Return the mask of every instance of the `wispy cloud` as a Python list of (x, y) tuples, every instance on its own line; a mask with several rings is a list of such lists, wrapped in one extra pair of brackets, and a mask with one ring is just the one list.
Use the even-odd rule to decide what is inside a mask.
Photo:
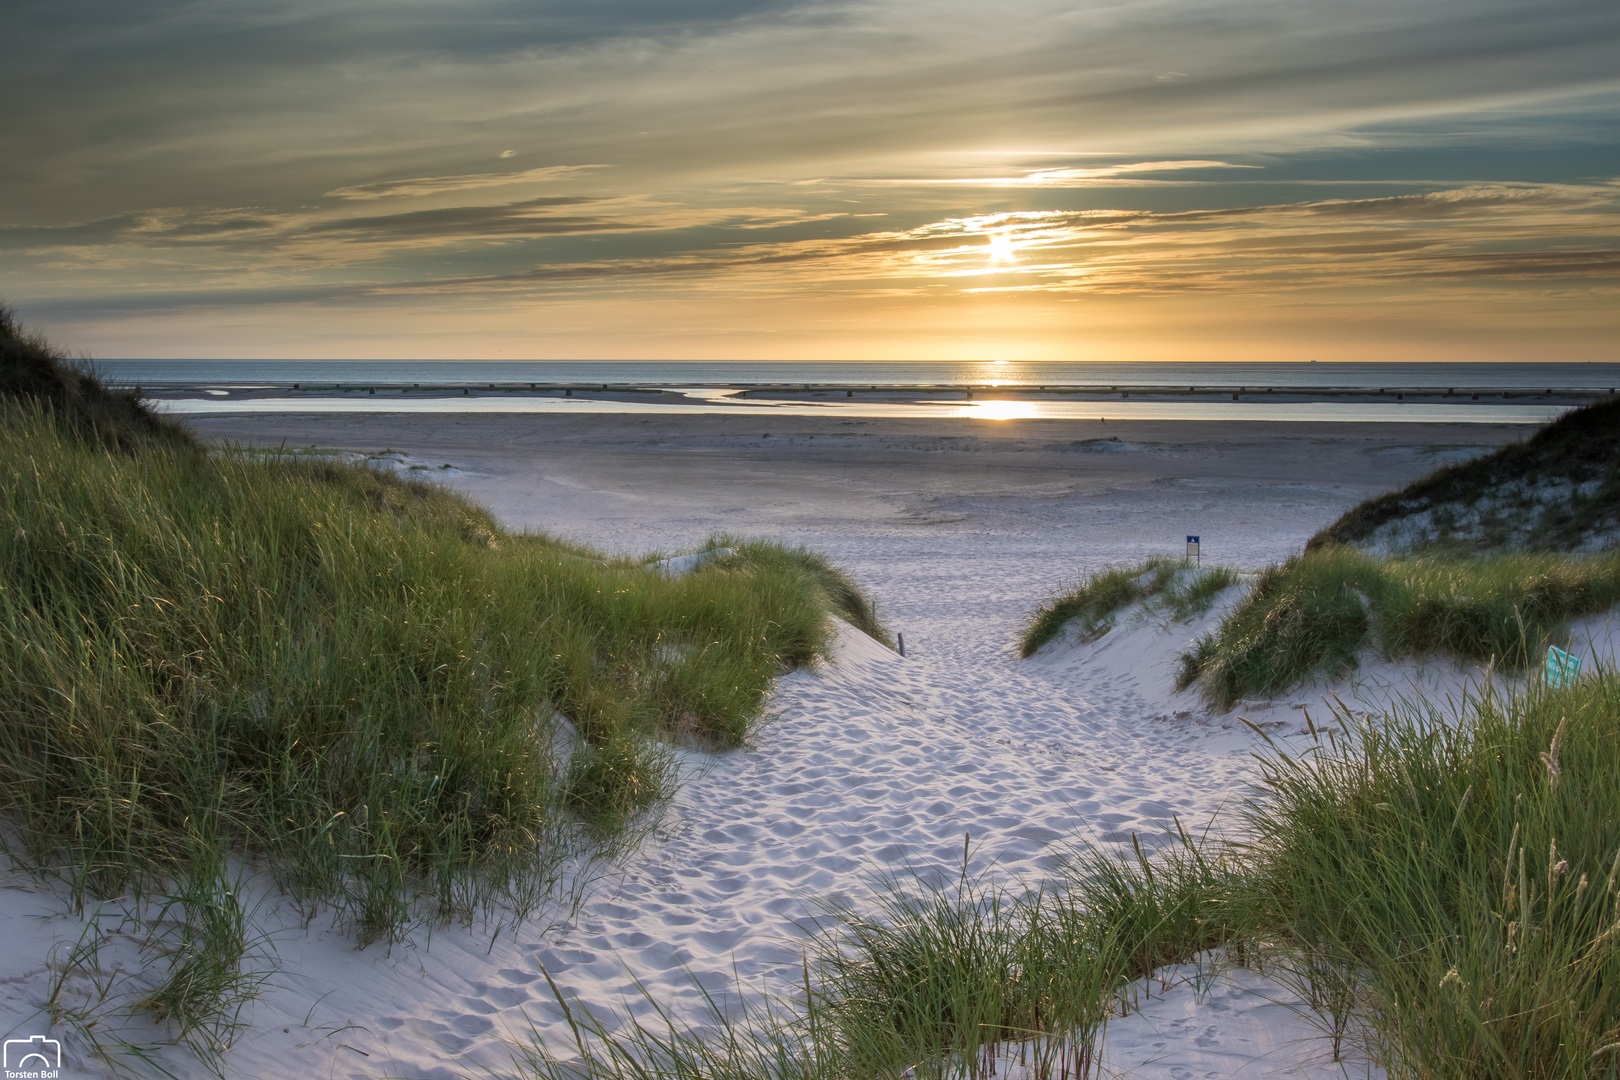
[[(353, 200), (368, 200), (403, 197), (415, 197), (552, 182), (573, 178), (588, 172), (606, 167), (602, 165), (563, 165), (542, 167), (511, 173), (481, 173), (385, 181), (340, 187), (325, 193), (330, 197)], [(513, 151), (502, 151), (501, 157), (515, 156)]]
[(1118, 186), (1146, 186), (1176, 182), (1150, 178), (1147, 174), (1195, 170), (1228, 169), (1260, 169), (1259, 165), (1246, 165), (1213, 160), (1174, 160), (1141, 162), (1089, 167), (1075, 167), (1032, 169), (1014, 176), (879, 178), (862, 178), (823, 180), (817, 182), (863, 186), (897, 186), (904, 187), (959, 186), (993, 188), (1076, 188)]
[(154, 209), (113, 215), (84, 222), (31, 226), (0, 226), (0, 249), (48, 251), (59, 248), (85, 248), (145, 245), (193, 244), (203, 246), (238, 243), (250, 238), (261, 238), (284, 230), (286, 222), (281, 216), (248, 210), (190, 211), (178, 209)]
[[(1431, 196), (1278, 204), (1178, 213), (1139, 211), (1024, 211), (939, 220), (905, 230), (886, 230), (836, 238), (744, 244), (659, 257), (556, 263), (508, 274), (401, 284), (408, 291), (546, 288), (620, 278), (747, 279), (752, 285), (801, 294), (860, 285), (866, 289), (927, 291), (1160, 294), (1360, 288), (1416, 279), (1610, 279), (1620, 275), (1620, 193), (1607, 186), (1474, 187)], [(994, 257), (990, 237), (1006, 237), (1014, 257)], [(1579, 217), (1563, 213), (1580, 206)]]
[(799, 208), (748, 205), (698, 208), (662, 203), (642, 197), (580, 196), (542, 196), (498, 204), (456, 205), (364, 215), (307, 211), (285, 214), (236, 210), (224, 212), (157, 209), (56, 226), (0, 226), (0, 249), (48, 254), (52, 251), (98, 249), (95, 258), (108, 258), (115, 249), (124, 260), (144, 248), (156, 259), (169, 259), (175, 249), (255, 254), (267, 265), (371, 266), (391, 252), (477, 248), (491, 241), (509, 242), (606, 233), (652, 235), (698, 228), (741, 234), (831, 222), (856, 216), (846, 211), (813, 212)]
[(1475, 217), (1492, 210), (1527, 210), (1538, 207), (1550, 209), (1602, 205), (1603, 189), (1563, 187), (1549, 185), (1529, 186), (1492, 185), (1467, 187), (1426, 193), (1357, 200), (1329, 200), (1309, 205), (1308, 212), (1316, 216), (1423, 220)]
[(368, 216), (343, 217), (311, 223), (299, 231), (305, 236), (325, 235), (379, 241), (468, 241), (490, 237), (539, 236), (645, 228), (643, 223), (557, 211), (592, 205), (603, 201), (592, 197), (544, 197), (496, 206), (460, 206)]
[[(1557, 185), (1474, 185), (1422, 194), (1222, 207), (1174, 212), (1118, 209), (1008, 211), (937, 219), (905, 228), (862, 230), (864, 219), (842, 212), (807, 214), (791, 208), (739, 207), (703, 211), (636, 200), (554, 195), (489, 206), (456, 206), (387, 214), (294, 219), (242, 213), (193, 218), (177, 212), (126, 215), (63, 228), (0, 228), (0, 245), (16, 248), (161, 247), (262, 253), (272, 264), (373, 267), (388, 250), (452, 249), (482, 242), (538, 241), (584, 234), (683, 236), (685, 243), (666, 253), (575, 259), (562, 252), (534, 265), (493, 274), (461, 273), (376, 287), (417, 291), (521, 288), (659, 277), (711, 281), (809, 294), (847, 288), (1072, 293), (1161, 293), (1354, 288), (1406, 279), (1612, 278), (1620, 245), (1620, 186)], [(759, 230), (835, 226), (837, 234), (753, 240)]]

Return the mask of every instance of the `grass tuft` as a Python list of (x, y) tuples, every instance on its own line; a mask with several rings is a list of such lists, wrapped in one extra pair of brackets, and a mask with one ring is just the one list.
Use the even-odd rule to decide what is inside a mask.
[(1520, 698), (1484, 697), (1451, 714), (1413, 702), (1376, 724), (1346, 723), (1349, 739), (1298, 758), (1275, 753), (1267, 761), (1264, 796), (1255, 804), (1253, 880), (1277, 930), (1339, 985), (1353, 984), (1391, 1076), (1572, 1078), (1615, 1075), (1620, 1066), (1605, 1049), (1620, 1038), (1620, 881), (1620, 760), (1612, 750), (1620, 734), (1620, 680), (1607, 673), (1562, 691), (1536, 687)]
[(1183, 657), (1177, 688), (1196, 685), (1208, 702), (1228, 709), (1241, 697), (1278, 694), (1318, 674), (1337, 675), (1353, 667), (1363, 649), (1375, 648), (1391, 658), (1440, 654), (1522, 668), (1536, 661), (1550, 643), (1562, 641), (1569, 618), (1605, 611), (1620, 601), (1620, 551), (1584, 557), (1517, 552), (1466, 560), (1444, 557), (1380, 558), (1343, 545), (1311, 550), (1263, 573), (1243, 602)]
[(12, 312), (0, 306), (0, 401), (37, 402), (47, 405), (65, 427), (77, 437), (119, 452), (132, 453), (151, 447), (163, 447), (175, 451), (200, 449), (194, 438), (179, 422), (157, 416), (144, 408), (137, 393), (110, 387), (95, 375), (84, 362), (72, 362), (41, 337), (27, 332)]
[(1228, 860), (1211, 858), (1195, 839), (1178, 833), (1158, 856), (1109, 854), (1091, 847), (1077, 852), (1062, 882), (1048, 889), (1013, 889), (967, 871), (971, 853), (965, 842), (962, 872), (945, 882), (915, 874), (888, 878), (875, 910), (833, 909), (834, 922), (805, 958), (803, 994), (795, 1000), (766, 999), (728, 1010), (711, 999), (707, 1024), (684, 1027), (652, 1001), (649, 1020), (591, 1015), (550, 984), (575, 1039), (566, 1058), (537, 1038), (516, 1051), (522, 1069), (547, 1080), (732, 1077), (810, 1080), (861, 1077), (983, 1078), (1014, 1061), (1042, 1080), (1100, 1076), (1099, 1045), (1108, 1018), (1133, 1005), (1136, 984), (1155, 967), (1224, 945), (1251, 931), (1250, 909)]
[(1132, 604), (1150, 600), (1160, 613), (1181, 622), (1207, 612), (1220, 592), (1238, 581), (1238, 572), (1226, 567), (1196, 568), (1171, 558), (1153, 558), (1140, 563), (1106, 569), (1089, 576), (1082, 584), (1055, 597), (1030, 616), (1020, 643), (1020, 655), (1027, 659), (1046, 644), (1063, 634), (1070, 625), (1077, 622), (1082, 640), (1093, 640), (1112, 628), (1119, 612)]
[(145, 951), (156, 954), (167, 970), (161, 981), (135, 1004), (136, 1009), (149, 1013), (156, 1022), (173, 1022), (181, 1040), (190, 1043), (203, 1059), (217, 1062), (243, 1029), (242, 1009), (257, 998), (270, 973), (264, 967), (244, 966), (253, 954), (265, 952), (240, 901), (240, 882), (233, 885), (218, 874), (193, 873), (180, 891), (164, 897), (153, 924), (169, 932), (148, 938)]
[[(268, 936), (254, 928), (251, 914), (241, 903), (244, 881), (230, 879), (208, 853), (200, 853), (199, 862), (177, 887), (145, 903), (127, 898), (97, 908), (89, 917), (83, 933), (71, 947), (53, 949), (47, 962), (52, 978), (40, 1012), (51, 1028), (71, 1030), (79, 1047), (103, 1060), (112, 1075), (122, 1075), (131, 1059), (149, 1063), (154, 1022), (175, 1042), (186, 1047), (213, 1075), (226, 1076), (224, 1056), (248, 1026), (243, 1011), (259, 997), (274, 972), (276, 956)], [(102, 925), (105, 918), (116, 922), (111, 931)]]
[[(832, 564), (825, 556), (803, 547), (788, 547), (768, 541), (753, 540), (728, 534), (718, 534), (709, 539), (703, 550), (730, 548), (736, 553), (733, 557), (710, 565), (719, 568), (739, 569), (752, 574), (773, 574), (794, 578), (819, 593), (826, 607), (859, 630), (891, 649), (895, 647), (894, 639), (880, 619), (874, 601), (846, 572)], [(820, 644), (806, 641), (793, 662), (803, 664)]]

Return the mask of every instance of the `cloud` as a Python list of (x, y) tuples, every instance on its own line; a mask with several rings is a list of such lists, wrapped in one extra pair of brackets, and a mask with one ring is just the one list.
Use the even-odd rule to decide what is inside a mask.
[[(483, 173), (386, 181), (342, 187), (326, 192), (326, 196), (350, 200), (368, 200), (399, 197), (416, 197), (491, 188), (565, 180), (606, 166), (598, 165), (566, 165), (542, 167), (515, 173)], [(514, 156), (515, 152), (508, 150), (498, 155), (503, 158)]]
[(214, 248), (258, 251), (267, 255), (290, 246), (306, 245), (301, 256), (308, 258), (307, 242), (320, 239), (402, 245), (469, 243), (486, 238), (551, 236), (653, 227), (649, 222), (564, 212), (612, 201), (590, 196), (554, 196), (491, 206), (459, 206), (373, 215), (326, 217), (240, 213), (197, 213), (180, 210), (152, 210), (61, 226), (0, 228), (0, 247), (40, 250), (95, 247)]
[(546, 236), (646, 227), (632, 222), (608, 218), (554, 213), (558, 208), (586, 206), (604, 201), (593, 197), (543, 197), (497, 206), (462, 206), (380, 215), (340, 218), (313, 223), (299, 231), (305, 235), (338, 235), (346, 238), (387, 241), (438, 240), (455, 242), (491, 237)]
[(132, 5), (106, 0), (16, 0), (0, 52), (0, 93), (12, 107), (0, 144), (8, 169), (0, 206), (29, 207), (35, 224), (92, 218), (154, 204), (297, 206), (324, 192), (351, 199), (432, 193), (509, 182), (485, 166), (505, 149), (560, 163), (611, 163), (627, 189), (665, 193), (807, 176), (962, 178), (982, 172), (1009, 185), (1086, 185), (1123, 177), (1027, 173), (1021, 148), (1063, 146), (1152, 162), (1359, 146), (1456, 144), (1490, 137), (1489, 123), (1510, 123), (1514, 139), (1568, 101), (1611, 121), (1617, 113), (1613, 0), (1480, 0), (1464, 5), (1396, 3), (1392, 0), (1230, 0), (1216, 6), (1194, 0), (1014, 0), (993, 10), (967, 0), (875, 0), (863, 4), (720, 1), (690, 3), (476, 0), (450, 6), (418, 0), (201, 4), (172, 0)]
[(1519, 280), (1553, 277), (1598, 278), (1620, 278), (1620, 246), (1604, 249), (1569, 251), (1529, 251), (1470, 253), (1440, 253), (1429, 255), (1405, 272), (1396, 271), (1399, 277), (1416, 278), (1457, 279), (1461, 278)]
[[(1024, 210), (947, 217), (877, 230), (847, 212), (807, 213), (793, 207), (736, 207), (708, 210), (591, 196), (550, 196), (496, 205), (456, 206), (385, 214), (281, 219), (241, 211), (204, 217), (157, 211), (53, 229), (0, 229), (0, 244), (15, 247), (191, 249), (259, 253), (260, 265), (364, 266), (369, 281), (389, 251), (474, 251), (487, 242), (548, 241), (547, 248), (504, 247), (499, 272), (477, 272), (475, 260), (432, 280), (400, 275), (380, 288), (427, 292), (554, 290), (629, 279), (707, 282), (704, 288), (795, 291), (807, 295), (850, 288), (1144, 294), (1362, 287), (1401, 280), (1612, 278), (1620, 242), (1620, 185), (1473, 185), (1426, 193), (1355, 200), (1331, 199), (1167, 212), (1116, 209)], [(619, 236), (614, 246), (586, 259), (565, 245), (569, 236)], [(991, 238), (1002, 238), (1007, 248), (992, 258)], [(755, 237), (769, 228), (783, 230), (778, 238)]]
[(1330, 200), (1313, 204), (1305, 209), (1313, 215), (1328, 217), (1365, 217), (1427, 220), (1477, 216), (1486, 211), (1535, 207), (1575, 206), (1593, 203), (1592, 193), (1573, 188), (1562, 188), (1544, 185), (1532, 186), (1483, 185), (1427, 193), (1358, 200)]
[(262, 235), (279, 227), (281, 223), (274, 217), (239, 211), (191, 212), (169, 209), (119, 214), (86, 222), (52, 226), (0, 226), (0, 248), (41, 250), (137, 244), (214, 243), (233, 241), (252, 235)]
[[(1613, 302), (1611, 252), (1620, 246), (1615, 189), (1590, 179), (1620, 173), (1611, 135), (1620, 113), (1613, 0), (1471, 0), (1466, 4), (1413, 4), (1406, 0), (1136, 0), (860, 0), (464, 0), (268, 0), (250, 5), (168, 0), (14, 0), (0, 42), (0, 162), (0, 296), (44, 304), (124, 294), (355, 297), (380, 288), (578, 298), (632, 292), (651, 300), (702, 291), (709, 299), (948, 296), (988, 289), (1063, 300), (1098, 294), (1251, 296), (1311, 289), (1500, 290), (1587, 288)], [(992, 262), (986, 237), (994, 230), (1014, 246), (1012, 261)]]
[(46, 249), (50, 248), (99, 246), (120, 242), (141, 226), (148, 216), (140, 213), (124, 213), (86, 222), (46, 226), (12, 226), (0, 227), (0, 247), (15, 249)]
[(1084, 167), (1032, 169), (1019, 176), (1003, 176), (859, 179), (831, 179), (817, 182), (861, 186), (903, 186), (907, 187), (960, 186), (995, 188), (1072, 188), (1118, 186), (1146, 186), (1176, 182), (1145, 178), (1140, 174), (1213, 169), (1256, 169), (1261, 167), (1214, 160), (1166, 160)]
[[(804, 295), (848, 289), (958, 289), (972, 293), (999, 292), (1175, 294), (1361, 288), (1418, 279), (1447, 280), (1609, 279), (1620, 275), (1620, 192), (1607, 186), (1550, 185), (1538, 188), (1464, 188), (1425, 196), (1265, 205), (1182, 213), (1138, 211), (1020, 211), (936, 220), (916, 226), (835, 237), (745, 243), (652, 257), (557, 262), (507, 274), (417, 282), (399, 286), (412, 292), (545, 289), (626, 279), (707, 280), (712, 288), (764, 289)], [(1007, 236), (1015, 256), (1011, 263), (991, 257), (990, 237)], [(1457, 228), (1471, 217), (1479, 228)]]

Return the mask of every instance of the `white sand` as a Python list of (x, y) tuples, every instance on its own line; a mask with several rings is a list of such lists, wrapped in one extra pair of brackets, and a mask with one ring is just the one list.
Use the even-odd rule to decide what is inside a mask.
[[(650, 840), (560, 928), (439, 928), (389, 952), (330, 930), (300, 931), (285, 899), (267, 894), (257, 916), (271, 934), (277, 967), (227, 1065), (230, 1076), (455, 1076), (510, 1069), (510, 1040), (564, 1034), (539, 973), (542, 963), (568, 994), (597, 1009), (648, 1013), (636, 982), (684, 1021), (703, 1021), (705, 992), (727, 1001), (738, 991), (789, 993), (797, 980), (806, 923), (829, 898), (861, 903), (885, 868), (954, 869), (970, 834), (974, 866), (1010, 881), (1046, 876), (1069, 841), (1157, 837), (1173, 813), (1192, 827), (1237, 804), (1254, 772), (1252, 731), (1167, 693), (1169, 655), (1185, 629), (1125, 625), (1088, 649), (1054, 648), (1029, 663), (1015, 658), (1021, 619), (1057, 587), (1103, 565), (1179, 550), (1184, 533), (1201, 533), (1207, 557), (1252, 568), (1283, 557), (1357, 500), (1425, 473), (1440, 459), (1523, 435), (1521, 429), (1266, 425), (943, 424), (804, 420), (770, 430), (704, 418), (523, 418), (257, 417), (198, 423), (204, 433), (267, 443), (401, 451), (409, 462), (455, 466), (448, 478), (512, 525), (541, 527), (615, 551), (675, 551), (721, 529), (805, 543), (831, 556), (872, 590), (892, 628), (905, 632), (908, 660), (844, 629), (833, 664), (781, 679), (753, 745), (721, 756), (682, 751), (688, 778)], [(1113, 1073), (1146, 1077), (1342, 1075), (1310, 1013), (1285, 986), (1241, 970), (1202, 988), (1185, 981), (1109, 1025), (1105, 1058)], [(9, 874), (0, 893), (0, 1026), (11, 1038), (43, 1033), (51, 948), (78, 940), (84, 924), (26, 878)], [(205, 1073), (184, 1050), (157, 1048), (152, 1059), (181, 1078)], [(65, 1077), (104, 1074), (68, 1032)], [(137, 966), (137, 948), (114, 938), (105, 957)], [(1293, 699), (1269, 707), (1291, 720)]]

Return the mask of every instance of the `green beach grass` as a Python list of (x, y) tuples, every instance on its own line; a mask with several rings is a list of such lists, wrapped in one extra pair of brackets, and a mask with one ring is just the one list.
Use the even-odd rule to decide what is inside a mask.
[(600, 1017), (563, 1003), (575, 1037), (565, 1050), (533, 1041), (514, 1047), (521, 1070), (551, 1080), (906, 1077), (983, 1078), (1012, 1060), (1051, 1080), (1100, 1076), (1097, 1053), (1110, 1018), (1131, 1012), (1165, 965), (1190, 963), (1206, 987), (1221, 967), (1254, 967), (1300, 987), (1335, 1061), (1360, 1053), (1397, 1079), (1579, 1080), (1620, 1077), (1620, 759), (1620, 679), (1604, 671), (1558, 691), (1534, 684), (1518, 696), (1471, 699), (1446, 714), (1416, 701), (1372, 722), (1340, 716), (1348, 737), (1319, 740), (1298, 754), (1274, 746), (1262, 755), (1262, 782), (1248, 802), (1242, 843), (1195, 837), (1180, 828), (1153, 852), (1138, 841), (1121, 854), (1082, 848), (1055, 881), (1035, 889), (968, 876), (944, 884), (894, 876), (875, 911), (840, 910), (836, 924), (807, 955), (799, 997), (764, 1001), (739, 1014), (716, 1006), (708, 1024), (683, 1024), (655, 1008), (647, 1020)]
[(311, 916), (330, 905), (366, 940), (396, 938), (429, 898), (430, 917), (468, 919), (497, 907), (521, 917), (543, 899), (579, 846), (608, 844), (630, 818), (670, 793), (669, 740), (725, 749), (748, 738), (774, 677), (824, 654), (833, 612), (886, 639), (870, 602), (847, 576), (814, 553), (758, 540), (715, 538), (735, 553), (677, 577), (538, 535), (508, 532), (477, 507), (441, 488), (316, 456), (202, 448), (187, 432), (68, 363), (6, 315), (0, 330), (0, 666), (0, 801), (11, 858), (69, 883), (76, 903), (214, 876), (228, 854), (259, 859)]
[(164, 447), (172, 450), (195, 449), (195, 439), (179, 424), (145, 409), (136, 393), (109, 387), (82, 363), (71, 363), (39, 335), (28, 333), (10, 310), (0, 306), (0, 399), (40, 403), (51, 409), (56, 419), (79, 437), (127, 454), (151, 447)]
[[(1312, 539), (1301, 554), (1261, 572), (1241, 602), (1183, 656), (1176, 689), (1195, 687), (1210, 705), (1229, 710), (1239, 699), (1283, 693), (1317, 676), (1342, 676), (1370, 652), (1392, 659), (1446, 656), (1521, 670), (1535, 663), (1551, 644), (1565, 644), (1569, 620), (1606, 611), (1620, 603), (1620, 550), (1615, 550), (1620, 499), (1620, 401), (1606, 400), (1567, 413), (1526, 440), (1481, 458), (1448, 467), (1393, 493), (1366, 500)], [(1141, 603), (1145, 611), (1181, 621), (1207, 611), (1217, 593), (1240, 579), (1231, 569), (1195, 570), (1177, 559), (1157, 558), (1100, 571), (1031, 613), (1019, 646), (1026, 658), (1074, 626), (1083, 642), (1108, 631), (1125, 608)], [(1381, 531), (1403, 522), (1406, 554), (1368, 550)], [(1471, 529), (1452, 527), (1471, 511)]]
[[(101, 896), (179, 873), (198, 851), (224, 842), (262, 855), (306, 904), (336, 903), (355, 916), (364, 938), (395, 933), (411, 888), (426, 888), (447, 918), (494, 900), (524, 908), (572, 815), (609, 828), (668, 792), (658, 740), (691, 735), (723, 748), (745, 740), (774, 676), (820, 655), (828, 639), (827, 613), (850, 586), (816, 557), (758, 541), (697, 572), (669, 579), (628, 561), (596, 560), (544, 537), (503, 532), (487, 515), (444, 490), (337, 463), (184, 448), (123, 455), (78, 438), (38, 405), (0, 404), (1, 690), (9, 719), (0, 738), (0, 782), (27, 864), (60, 872), (81, 892)], [(558, 750), (564, 717), (582, 740), (565, 762)]]
[(1368, 649), (1391, 658), (1446, 656), (1522, 669), (1536, 662), (1551, 643), (1564, 643), (1569, 619), (1603, 612), (1620, 603), (1620, 552), (1579, 555), (1506, 551), (1468, 559), (1447, 556), (1379, 557), (1342, 544), (1312, 549), (1262, 573), (1243, 601), (1184, 656), (1177, 686), (1196, 686), (1207, 702), (1228, 709), (1240, 698), (1282, 693), (1318, 674), (1337, 675), (1351, 669)]
[(592, 1014), (569, 1003), (554, 983), (551, 988), (573, 1031), (573, 1044), (559, 1049), (536, 1038), (513, 1049), (523, 1071), (552, 1080), (747, 1078), (751, 1080), (842, 1080), (853, 1077), (988, 1077), (1009, 1055), (1048, 1080), (1097, 1076), (1098, 1052), (1108, 1018), (1135, 1007), (1138, 980), (1164, 963), (1242, 942), (1254, 930), (1243, 880), (1190, 838), (1152, 861), (1139, 853), (1122, 859), (1090, 848), (1077, 852), (1061, 882), (1034, 890), (998, 885), (965, 872), (951, 882), (894, 874), (875, 910), (833, 909), (834, 923), (805, 955), (801, 994), (793, 999), (767, 999), (737, 1012), (714, 1006), (709, 1022), (697, 1026), (677, 1021), (652, 1003), (651, 1022)]
[(1296, 759), (1276, 750), (1268, 758), (1262, 798), (1253, 815), (1252, 884), (1278, 937), (1317, 960), (1317, 980), (1351, 989), (1351, 1002), (1393, 1076), (1613, 1078), (1620, 1069), (1620, 754), (1620, 679), (1607, 672), (1561, 691), (1535, 686), (1517, 699), (1490, 697), (1469, 702), (1460, 716), (1412, 702), (1376, 724), (1352, 725), (1346, 742)]
[[(150, 971), (102, 976), (95, 928), (61, 958), (45, 1012), (118, 1069), (120, 1014), (145, 1013), (163, 1023), (216, 1072), (265, 976), (268, 945), (243, 907), (244, 871), (266, 870), (308, 920), (329, 911), (364, 943), (399, 940), (421, 922), (519, 919), (577, 887), (581, 868), (634, 840), (633, 820), (672, 791), (672, 741), (725, 750), (747, 741), (775, 677), (826, 654), (834, 614), (887, 642), (873, 605), (851, 578), (816, 553), (763, 540), (714, 537), (732, 552), (676, 577), (545, 536), (504, 530), (485, 512), (444, 489), (324, 455), (204, 448), (183, 428), (72, 364), (0, 312), (0, 702), (0, 841), (14, 866), (65, 883), (76, 910), (112, 904), (148, 929)], [(87, 1001), (70, 1002), (70, 976), (95, 987)]]
[[(1570, 619), (1602, 613), (1620, 603), (1620, 551), (1577, 554), (1507, 551), (1467, 558), (1443, 555), (1379, 557), (1345, 545), (1318, 546), (1261, 573), (1240, 602), (1183, 657), (1176, 688), (1196, 687), (1209, 704), (1228, 710), (1240, 699), (1281, 694), (1319, 675), (1336, 676), (1351, 671), (1368, 651), (1393, 659), (1445, 656), (1521, 670), (1538, 662), (1550, 644), (1565, 644)], [(1081, 640), (1091, 640), (1110, 629), (1125, 608), (1141, 602), (1147, 611), (1180, 621), (1205, 612), (1218, 592), (1241, 579), (1235, 571), (1220, 569), (1195, 573), (1163, 559), (1101, 571), (1032, 614), (1019, 647), (1026, 658), (1077, 623)]]
[(1608, 398), (1568, 412), (1525, 439), (1478, 458), (1442, 468), (1398, 490), (1363, 501), (1310, 539), (1307, 551), (1339, 545), (1365, 546), (1378, 543), (1406, 554), (1479, 555), (1506, 549), (1552, 552), (1608, 547), (1620, 525), (1620, 398)]
[(1172, 558), (1154, 558), (1135, 564), (1108, 568), (1087, 577), (1080, 585), (1062, 592), (1031, 614), (1020, 641), (1020, 655), (1027, 659), (1047, 643), (1060, 637), (1071, 624), (1077, 624), (1081, 640), (1092, 640), (1113, 627), (1120, 611), (1135, 603), (1146, 602), (1153, 614), (1181, 622), (1208, 611), (1221, 591), (1239, 581), (1238, 572), (1226, 567), (1197, 568)]

